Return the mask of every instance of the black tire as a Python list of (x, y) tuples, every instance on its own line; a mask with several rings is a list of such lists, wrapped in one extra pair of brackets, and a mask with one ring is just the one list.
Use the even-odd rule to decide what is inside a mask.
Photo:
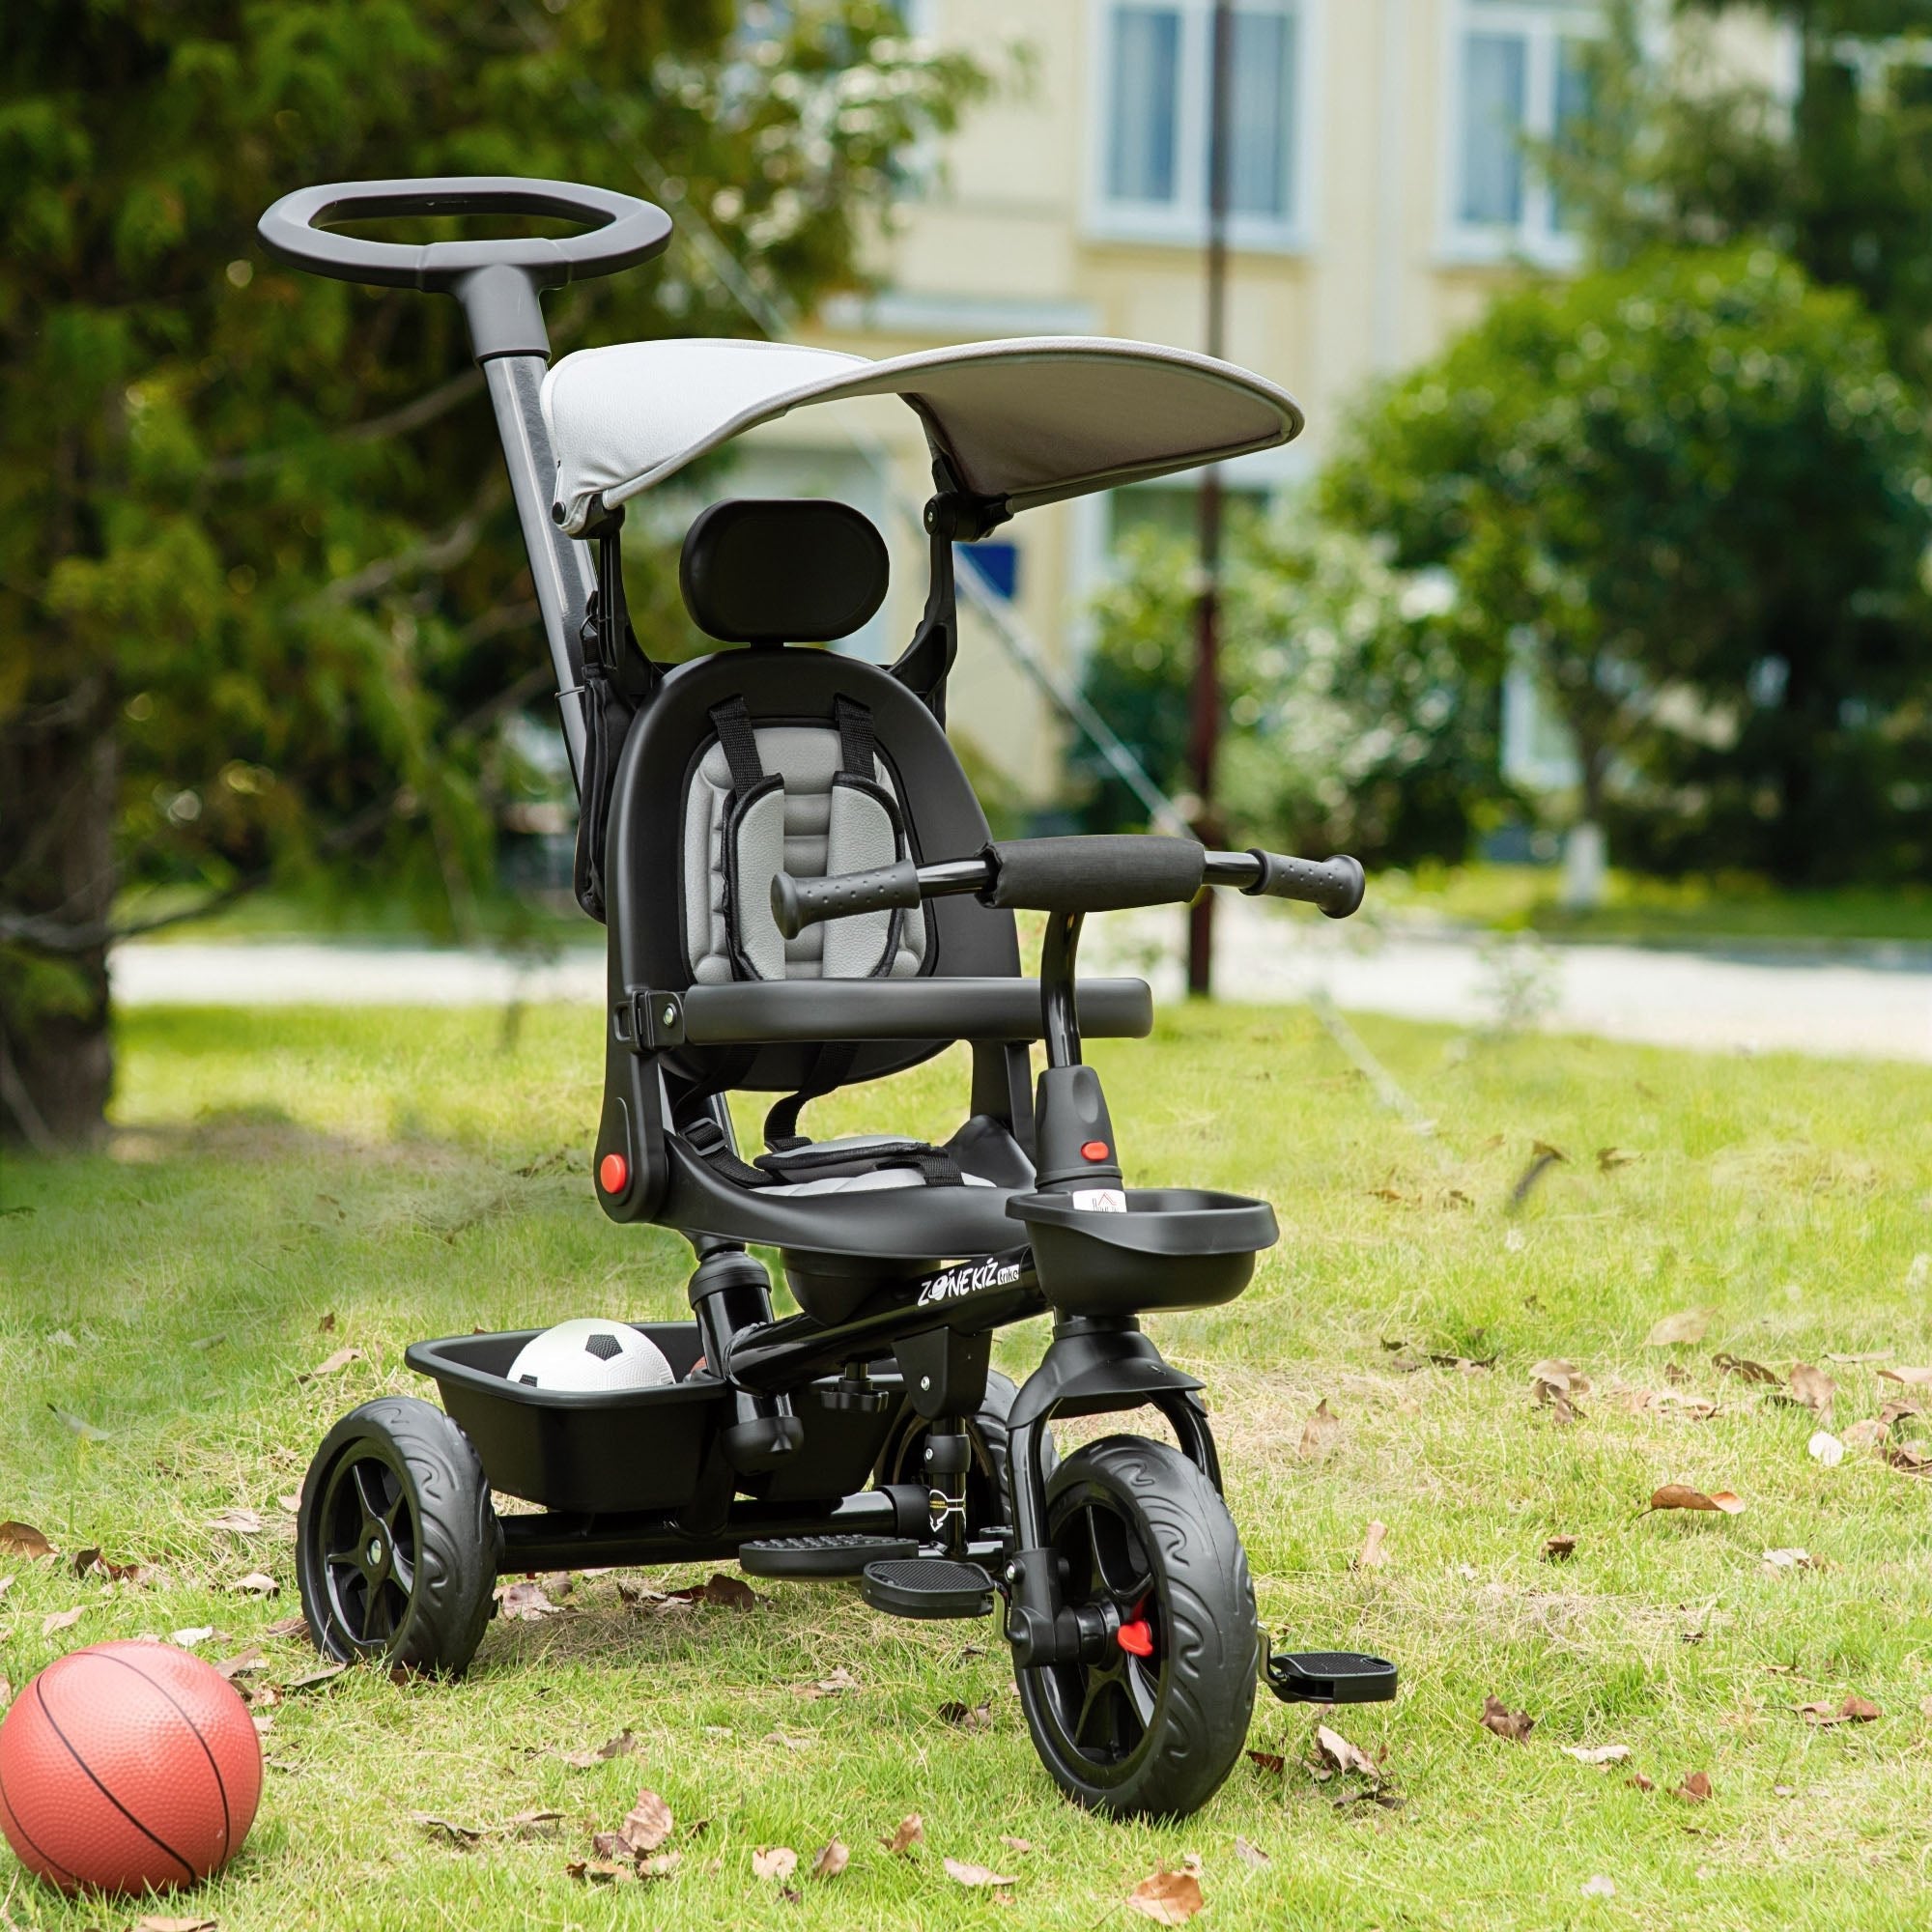
[(1039, 1757), (1065, 1791), (1081, 1805), (1121, 1816), (1182, 1817), (1196, 1810), (1219, 1789), (1245, 1745), (1257, 1684), (1261, 1638), (1249, 1569), (1235, 1523), (1213, 1484), (1179, 1451), (1164, 1443), (1122, 1435), (1093, 1443), (1068, 1458), (1048, 1482), (1047, 1543), (1065, 1559), (1064, 1587), (1069, 1607), (1112, 1600), (1122, 1618), (1148, 1625), (1153, 1648), (1145, 1659), (1119, 1647), (1102, 1660), (1015, 1670), (1020, 1700)]
[(342, 1418), (326, 1436), (305, 1477), (298, 1529), (298, 1573), (302, 1608), (319, 1650), (335, 1661), (381, 1661), (392, 1667), (443, 1676), (459, 1676), (471, 1660), (492, 1613), (499, 1534), (483, 1468), (466, 1434), (441, 1409), (417, 1398), (384, 1398), (362, 1405)]
[[(981, 1406), (964, 1425), (974, 1459), (965, 1484), (969, 1531), (975, 1533), (991, 1525), (1012, 1523), (1009, 1480), (1009, 1417), (1017, 1393), (1016, 1384), (1002, 1372), (990, 1371)], [(878, 1485), (927, 1482), (923, 1454), (931, 1425), (908, 1406), (902, 1411), (877, 1460), (873, 1478)], [(1045, 1469), (1050, 1473), (1057, 1464), (1057, 1455), (1050, 1434), (1042, 1446)]]

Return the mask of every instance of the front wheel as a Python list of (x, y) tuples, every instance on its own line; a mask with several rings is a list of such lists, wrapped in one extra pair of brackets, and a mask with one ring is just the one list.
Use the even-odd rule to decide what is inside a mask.
[(1111, 1610), (1104, 1623), (1115, 1632), (1091, 1657), (1015, 1671), (1019, 1696), (1038, 1755), (1064, 1790), (1081, 1805), (1119, 1815), (1184, 1816), (1200, 1808), (1220, 1786), (1238, 1758), (1247, 1734), (1257, 1683), (1260, 1636), (1251, 1578), (1237, 1531), (1217, 1490), (1194, 1464), (1170, 1445), (1124, 1435), (1097, 1441), (1068, 1458), (1047, 1483), (1047, 1541), (1060, 1565), (1065, 1605)]
[(323, 1440), (304, 1480), (298, 1530), (298, 1571), (302, 1607), (319, 1650), (334, 1660), (381, 1660), (397, 1668), (456, 1676), (469, 1664), (491, 1615), (498, 1531), (484, 1472), (469, 1437), (442, 1410), (417, 1398), (384, 1398), (363, 1405), (343, 1417)]

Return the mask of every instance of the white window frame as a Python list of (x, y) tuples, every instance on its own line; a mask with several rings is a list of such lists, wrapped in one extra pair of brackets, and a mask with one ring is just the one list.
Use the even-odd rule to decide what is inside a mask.
[[(1176, 143), (1177, 192), (1171, 205), (1120, 201), (1108, 194), (1112, 18), (1117, 7), (1134, 0), (1088, 0), (1086, 186), (1083, 198), (1083, 228), (1097, 240), (1200, 247), (1206, 241), (1208, 221), (1208, 102), (1213, 0), (1146, 0), (1172, 8), (1181, 15)], [(1284, 13), (1293, 18), (1295, 34), (1295, 98), (1288, 103), (1293, 199), (1284, 218), (1230, 213), (1226, 229), (1231, 249), (1252, 252), (1301, 253), (1314, 247), (1319, 165), (1322, 0), (1236, 0), (1236, 12)]]
[(1555, 190), (1525, 155), (1521, 215), (1516, 223), (1472, 223), (1462, 216), (1465, 47), (1471, 34), (1518, 35), (1525, 43), (1523, 135), (1531, 142), (1548, 142), (1554, 134), (1560, 42), (1602, 39), (1606, 27), (1598, 0), (1454, 0), (1444, 9), (1441, 70), (1445, 78), (1440, 168), (1442, 254), (1452, 263), (1492, 263), (1522, 258), (1552, 268), (1574, 267), (1581, 260), (1581, 238), (1555, 227)]

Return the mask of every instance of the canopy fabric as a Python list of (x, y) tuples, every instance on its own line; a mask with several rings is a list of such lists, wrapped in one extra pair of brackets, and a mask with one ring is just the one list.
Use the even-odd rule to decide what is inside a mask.
[(1020, 509), (1283, 444), (1301, 432), (1304, 412), (1287, 392), (1237, 366), (1191, 352), (1105, 338), (1039, 337), (982, 342), (874, 360), (828, 350), (750, 340), (693, 338), (639, 342), (579, 352), (554, 364), (542, 385), (542, 409), (557, 462), (556, 498), (566, 531), (581, 533), (596, 495), (613, 508), (742, 432), (811, 403), (895, 393), (921, 413), (933, 448), (947, 454), (964, 488)]

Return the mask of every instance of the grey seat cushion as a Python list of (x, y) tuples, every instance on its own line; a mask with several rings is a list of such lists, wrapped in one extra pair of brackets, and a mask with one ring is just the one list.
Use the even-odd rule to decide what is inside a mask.
[[(897, 856), (895, 835), (887, 811), (855, 785), (834, 786), (840, 763), (840, 737), (831, 726), (756, 726), (753, 733), (764, 772), (780, 777), (782, 786), (753, 799), (737, 828), (740, 928), (737, 948), (758, 979), (914, 977), (924, 956), (928, 934), (923, 914), (868, 914), (807, 927), (794, 941), (781, 938), (769, 906), (769, 882), (780, 868), (803, 879), (888, 865)], [(698, 762), (685, 800), (682, 841), (687, 954), (694, 984), (721, 984), (737, 978), (727, 920), (725, 841), (733, 783), (724, 747), (714, 742)], [(874, 759), (874, 781), (895, 803), (898, 796), (883, 760)], [(889, 962), (883, 956), (896, 921), (896, 936)]]

